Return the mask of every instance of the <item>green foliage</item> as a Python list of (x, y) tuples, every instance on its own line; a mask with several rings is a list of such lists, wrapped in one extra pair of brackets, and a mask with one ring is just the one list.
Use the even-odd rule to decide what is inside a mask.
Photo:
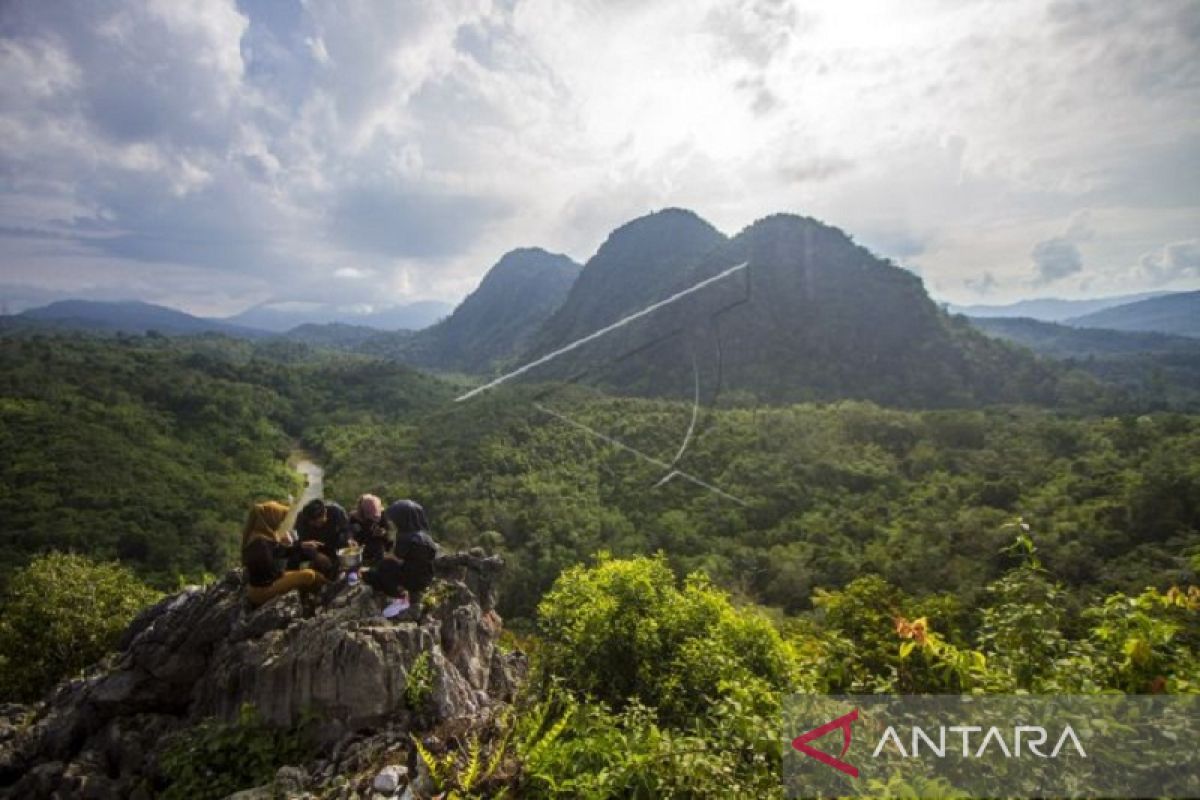
[(515, 740), (516, 754), (522, 765), (520, 797), (638, 798), (705, 798), (781, 796), (782, 788), (779, 778), (779, 722), (723, 707), (695, 720), (690, 730), (662, 726), (652, 709), (633, 702), (617, 714), (600, 704), (579, 701), (560, 691), (521, 715)]
[(817, 668), (834, 691), (925, 693), (954, 692), (1074, 694), (1108, 691), (1135, 693), (1195, 692), (1200, 683), (1197, 654), (1200, 650), (1200, 588), (1148, 589), (1134, 599), (1117, 592), (1085, 608), (1071, 604), (1063, 587), (1038, 565), (1030, 536), (1022, 531), (1016, 544), (1024, 560), (988, 587), (986, 604), (967, 631), (956, 632), (950, 617), (916, 616), (920, 608), (937, 607), (909, 599), (878, 578), (856, 580), (844, 591), (827, 593), (819, 603), (827, 611), (822, 625), (805, 633), (826, 656)]
[(169, 784), (160, 796), (165, 800), (216, 800), (239, 790), (269, 783), (280, 766), (305, 763), (315, 753), (310, 719), (291, 729), (274, 727), (261, 720), (255, 708), (248, 704), (242, 707), (237, 721), (229, 724), (210, 719), (175, 735), (169, 740), (160, 761), (161, 771)]
[(538, 628), (542, 641), (539, 653), (544, 674), (560, 679), (568, 689), (619, 709), (634, 703), (653, 705), (664, 724), (683, 725), (721, 698), (731, 696), (734, 687), (747, 687), (764, 692), (791, 684), (796, 668), (794, 652), (765, 617), (750, 610), (734, 608), (727, 594), (717, 589), (702, 575), (693, 574), (679, 588), (664, 557), (621, 560), (604, 557), (592, 568), (574, 567), (564, 573), (539, 605)]
[(414, 660), (407, 673), (404, 694), (405, 703), (411, 710), (418, 711), (425, 709), (431, 699), (434, 687), (434, 672), (428, 651), (422, 651)]
[(58, 553), (41, 556), (13, 575), (0, 597), (0, 698), (28, 701), (38, 697), (60, 679), (77, 675), (107, 654), (136, 613), (159, 597), (157, 592), (141, 583), (128, 569), (114, 563), (97, 563), (78, 555)]
[[(533, 618), (538, 601), (562, 571), (603, 549), (623, 557), (662, 550), (676, 573), (702, 572), (745, 599), (793, 614), (808, 611), (817, 589), (843, 588), (857, 577), (874, 573), (915, 598), (935, 587), (956, 597), (962, 608), (978, 607), (987, 588), (1020, 558), (1001, 549), (1012, 537), (1003, 526), (1019, 514), (1038, 522), (1039, 558), (1072, 595), (1088, 601), (1101, 594), (1195, 579), (1187, 556), (1200, 549), (1200, 419), (1192, 416), (1074, 417), (1027, 409), (907, 412), (857, 402), (707, 412), (679, 467), (746, 501), (740, 506), (678, 479), (657, 486), (663, 471), (535, 410), (525, 389), (485, 395), (414, 421), (319, 428), (312, 437), (327, 455), (327, 480), (344, 502), (370, 486), (385, 496), (416, 496), (429, 509), (436, 532), (449, 547), (473, 546), (487, 530), (489, 544), (507, 560), (499, 610), (507, 617)], [(669, 461), (690, 421), (690, 406), (659, 400), (603, 399), (563, 391), (554, 406), (585, 425)]]
[(500, 798), (508, 795), (508, 788), (503, 785), (507, 778), (502, 769), (510, 756), (510, 738), (513, 728), (510, 716), (501, 721), (501, 732), (488, 746), (477, 732), (469, 735), (464, 747), (458, 751), (452, 750), (440, 756), (433, 753), (415, 736), (411, 737), (417, 754), (425, 766), (436, 789), (445, 800), (473, 800), (477, 798)]
[(0, 552), (6, 562), (19, 564), (46, 550), (81, 552), (102, 559), (120, 559), (161, 588), (175, 585), (178, 576), (222, 571), (234, 561), (238, 531), (251, 502), (284, 497), (299, 489), (297, 477), (284, 464), (287, 453), (310, 425), (394, 420), (435, 403), (450, 392), (439, 382), (402, 367), (347, 356), (332, 361), (289, 343), (252, 344), (214, 337), (179, 339), (148, 337), (105, 340), (65, 337), (0, 338), (0, 417), (0, 516), (5, 520)]
[(778, 795), (780, 693), (801, 686), (798, 654), (761, 613), (733, 606), (728, 595), (700, 575), (689, 576), (680, 586), (663, 557), (617, 560), (603, 555), (593, 567), (574, 567), (565, 572), (539, 605), (537, 658), (543, 697), (524, 713), (513, 741), (523, 766), (523, 796), (634, 797), (688, 797)]

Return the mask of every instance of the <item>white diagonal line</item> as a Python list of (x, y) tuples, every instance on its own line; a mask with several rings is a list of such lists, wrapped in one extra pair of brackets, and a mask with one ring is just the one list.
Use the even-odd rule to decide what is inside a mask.
[(679, 477), (728, 499), (745, 506), (750, 505), (743, 500), (726, 492), (719, 488), (685, 472), (674, 469), (664, 461), (644, 453), (618, 440), (540, 404), (534, 403), (535, 408), (603, 441), (638, 457), (661, 468), (669, 470), (668, 476), (660, 484), (672, 477)]
[(629, 315), (611, 324), (497, 378), (488, 383), (473, 389), (456, 398), (455, 402), (461, 402), (490, 389), (558, 357), (619, 328), (635, 320), (646, 316), (661, 308), (747, 267), (749, 262), (744, 262), (720, 273)]

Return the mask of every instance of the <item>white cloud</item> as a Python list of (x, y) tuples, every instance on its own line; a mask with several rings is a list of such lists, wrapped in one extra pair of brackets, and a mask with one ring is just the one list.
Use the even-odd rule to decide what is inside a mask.
[[(587, 258), (613, 226), (668, 204), (691, 207), (731, 234), (763, 214), (784, 210), (816, 215), (920, 272), (932, 288), (960, 299), (1028, 291), (1031, 244), (1064, 241), (1040, 252), (1058, 291), (1110, 285), (1123, 289), (1196, 277), (1165, 252), (1140, 259), (1166, 242), (1190, 242), (1200, 221), (1200, 117), (1200, 6), (1188, 0), (1094, 3), (850, 0), (840, 3), (758, 0), (636, 3), (472, 0), (416, 3), (320, 2), (293, 4), (14, 0), (0, 8), (1, 137), (0, 268), (44, 289), (41, 273), (92, 291), (159, 293), (197, 307), (274, 300), (323, 301), (333, 276), (344, 304), (368, 303), (381, 287), (391, 300), (461, 297), (506, 249), (535, 244)], [(179, 276), (219, 272), (208, 284)], [(379, 278), (353, 281), (347, 269)]]
[(1158, 250), (1145, 255), (1139, 260), (1140, 272), (1155, 286), (1167, 285), (1182, 279), (1193, 279), (1200, 278), (1200, 238), (1170, 243)]

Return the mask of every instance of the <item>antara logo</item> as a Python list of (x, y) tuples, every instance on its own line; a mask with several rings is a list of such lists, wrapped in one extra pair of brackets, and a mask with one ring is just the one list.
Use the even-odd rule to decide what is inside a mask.
[[(1013, 727), (1012, 735), (1008, 741), (999, 728), (963, 725), (938, 726), (936, 740), (921, 727), (913, 726), (911, 730), (911, 747), (906, 750), (895, 727), (889, 724), (871, 753), (871, 759), (877, 759), (889, 744), (904, 758), (920, 758), (923, 747), (936, 758), (946, 758), (948, 752), (954, 754), (954, 748), (948, 747), (947, 734), (960, 735), (962, 743), (961, 758), (980, 759), (991, 754), (988, 748), (992, 747), (1006, 758), (1020, 758), (1023, 750), (1036, 757), (1056, 759), (1068, 744), (1082, 758), (1088, 758), (1080, 740), (1069, 724), (1064, 727), (1051, 752), (1047, 753), (1040, 749), (1048, 743), (1048, 732), (1044, 727), (1020, 725)], [(854, 778), (860, 777), (858, 768), (843, 760), (851, 744), (853, 723), (859, 719), (859, 709), (850, 712), (798, 736), (791, 743), (794, 749), (819, 762)], [(842, 735), (842, 750), (836, 757), (808, 744), (840, 728)], [(971, 745), (972, 734), (982, 734), (977, 748)]]
[[(800, 735), (792, 741), (792, 748), (824, 764), (855, 778), (859, 777), (859, 769), (842, 760), (851, 745), (851, 726), (860, 716), (857, 708), (852, 711), (827, 723)], [(840, 728), (843, 733), (843, 745), (840, 755), (836, 757), (810, 746), (808, 743)]]

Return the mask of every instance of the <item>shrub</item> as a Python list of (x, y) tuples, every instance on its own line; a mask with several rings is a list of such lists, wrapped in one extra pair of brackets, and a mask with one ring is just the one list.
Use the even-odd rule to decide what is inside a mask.
[(636, 702), (656, 709), (661, 723), (683, 727), (737, 687), (753, 687), (763, 694), (789, 689), (796, 678), (795, 653), (765, 617), (754, 611), (734, 608), (727, 594), (713, 587), (702, 574), (692, 574), (678, 588), (673, 574), (662, 556), (615, 561), (603, 555), (594, 568), (576, 566), (563, 573), (539, 606), (539, 626), (543, 639), (539, 665), (545, 676), (560, 678), (567, 689), (584, 694), (619, 711)]
[(304, 763), (314, 754), (313, 740), (310, 734), (311, 722), (308, 718), (292, 729), (274, 727), (261, 720), (253, 705), (242, 705), (238, 720), (232, 724), (209, 720), (173, 736), (167, 744), (161, 760), (161, 770), (169, 785), (160, 796), (166, 800), (206, 800), (226, 797), (233, 792), (271, 782), (278, 768), (285, 765)]
[(14, 575), (5, 588), (0, 605), (0, 696), (18, 700), (34, 700), (61, 679), (77, 674), (106, 655), (137, 612), (157, 599), (158, 593), (139, 581), (131, 571), (115, 563), (97, 563), (76, 554), (51, 553), (36, 559)]

